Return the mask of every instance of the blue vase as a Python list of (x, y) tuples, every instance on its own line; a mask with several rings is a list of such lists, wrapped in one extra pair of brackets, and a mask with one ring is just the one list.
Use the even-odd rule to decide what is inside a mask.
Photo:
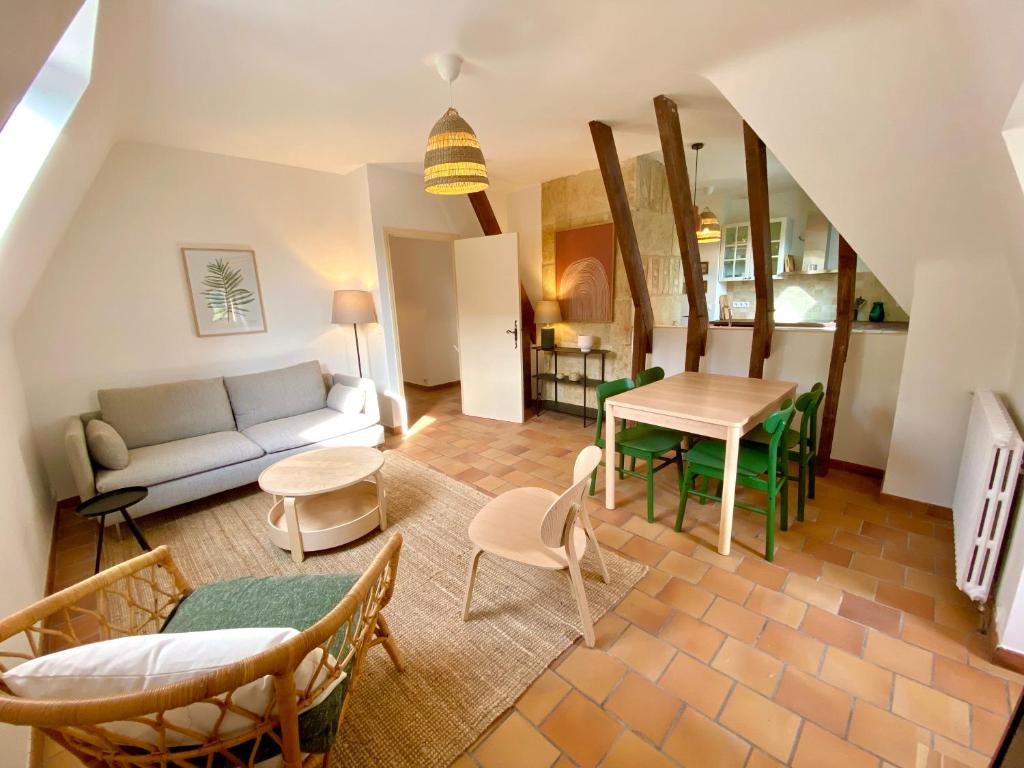
[(883, 322), (885, 318), (884, 303), (879, 301), (873, 303), (869, 315), (869, 320), (872, 322)]

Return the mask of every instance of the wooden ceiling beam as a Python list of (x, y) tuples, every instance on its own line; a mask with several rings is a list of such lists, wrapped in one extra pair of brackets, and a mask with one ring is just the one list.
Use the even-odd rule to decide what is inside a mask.
[(654, 324), (654, 316), (628, 198), (626, 192), (612, 130), (606, 123), (592, 120), (589, 125), (610, 208), (616, 236), (623, 261), (632, 300), (635, 307), (631, 375), (635, 376), (644, 367), (646, 352), (650, 349)]
[(764, 362), (771, 355), (771, 344), (774, 327), (774, 305), (770, 245), (770, 223), (766, 152), (766, 145), (744, 120), (743, 127), (746, 166), (755, 295), (755, 316), (748, 375), (753, 378), (763, 378)]
[(857, 255), (844, 238), (840, 237), (838, 252), (838, 278), (836, 327), (834, 335), (824, 402), (821, 432), (817, 447), (816, 472), (820, 477), (826, 475), (829, 470), (842, 382), (854, 318), (854, 302)]
[[(532, 367), (530, 344), (525, 343), (528, 338), (532, 345), (536, 343), (536, 326), (533, 305), (520, 280), (519, 290), (522, 330), (520, 347), (522, 351), (524, 394), (525, 405), (529, 406), (533, 402)], [(467, 194), (484, 236), (501, 235), (502, 231), (485, 191), (480, 191)]]
[(708, 314), (696, 232), (697, 224), (686, 163), (677, 104), (663, 94), (654, 99), (655, 108), (679, 246), (689, 310), (688, 317), (685, 371), (699, 371), (700, 359), (705, 353), (708, 328)]

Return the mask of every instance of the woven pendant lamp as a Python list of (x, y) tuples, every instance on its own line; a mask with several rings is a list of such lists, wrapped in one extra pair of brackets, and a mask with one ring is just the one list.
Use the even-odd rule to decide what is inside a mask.
[[(428, 193), (446, 195), (459, 195), (482, 191), (489, 186), (487, 171), (479, 140), (471, 127), (451, 105), (432, 128), (428, 137), (424, 163), (424, 188)], [(449, 52), (438, 57), (436, 65), (439, 74), (451, 87), (461, 71), (462, 58)]]
[(478, 139), (470, 125), (461, 117), (456, 109), (450, 107), (434, 125), (428, 137), (424, 165), (424, 188), (429, 193), (447, 195), (467, 194), (487, 189), (489, 182), (485, 163)]
[(693, 202), (694, 200), (694, 216), (697, 223), (696, 230), (697, 243), (714, 243), (721, 241), (721, 224), (716, 215), (706, 206), (701, 212), (696, 204), (697, 183), (699, 167), (699, 152), (705, 146), (701, 141), (690, 145), (695, 152)]

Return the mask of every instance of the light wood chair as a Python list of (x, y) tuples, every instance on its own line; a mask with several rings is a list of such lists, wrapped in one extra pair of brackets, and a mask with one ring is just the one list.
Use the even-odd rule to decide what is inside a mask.
[(588, 478), (601, 461), (601, 448), (589, 445), (579, 453), (574, 466), (572, 486), (560, 495), (541, 488), (519, 488), (503, 493), (488, 503), (475, 517), (469, 527), (469, 535), (474, 547), (469, 566), (463, 614), (464, 621), (469, 619), (471, 601), (479, 559), (484, 552), (527, 565), (556, 570), (567, 569), (572, 593), (578, 606), (585, 642), (589, 648), (595, 645), (593, 623), (579, 566), (589, 538), (595, 548), (604, 582), (609, 580), (607, 568), (584, 504), (584, 494)]

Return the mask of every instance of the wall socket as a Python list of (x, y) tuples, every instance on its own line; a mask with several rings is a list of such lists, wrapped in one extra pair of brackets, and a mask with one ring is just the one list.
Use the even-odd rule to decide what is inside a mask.
[(742, 301), (738, 300), (732, 302), (732, 308), (748, 308), (752, 305), (750, 301)]

